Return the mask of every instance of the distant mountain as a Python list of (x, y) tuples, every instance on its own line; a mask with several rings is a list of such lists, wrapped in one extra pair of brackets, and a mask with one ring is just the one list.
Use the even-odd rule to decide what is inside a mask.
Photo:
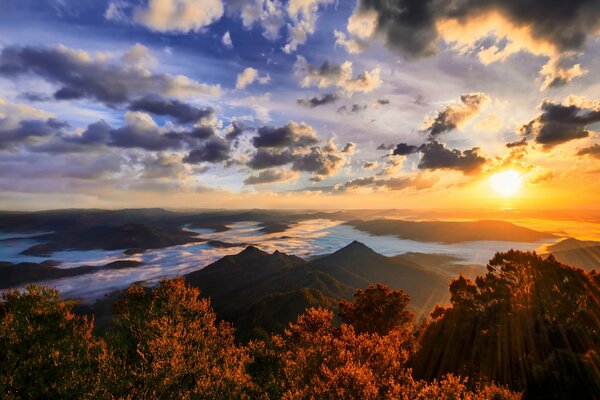
[(126, 260), (121, 260), (112, 262), (104, 266), (84, 266), (69, 268), (59, 268), (54, 261), (49, 260), (41, 263), (33, 263), (27, 262), (15, 264), (4, 262), (0, 262), (0, 289), (5, 289), (20, 286), (29, 283), (47, 280), (69, 277), (97, 272), (103, 269), (119, 269), (136, 267), (142, 265), (140, 261)]
[(463, 242), (484, 240), (493, 241), (532, 242), (555, 237), (552, 233), (541, 232), (519, 226), (509, 222), (488, 220), (480, 221), (415, 221), (379, 219), (366, 221), (357, 220), (346, 222), (351, 226), (374, 235), (393, 235), (402, 239), (426, 242), (438, 242), (451, 244)]
[(108, 250), (131, 249), (142, 250), (168, 247), (193, 242), (204, 241), (196, 237), (195, 233), (174, 229), (160, 228), (144, 224), (134, 223), (128, 223), (120, 226), (86, 226), (82, 228), (63, 231), (36, 236), (35, 239), (43, 242), (27, 249), (21, 254), (45, 257), (50, 257), (54, 251), (69, 250), (88, 250), (101, 249)]
[(581, 241), (573, 238), (569, 238), (548, 247), (548, 251), (554, 255), (559, 261), (588, 270), (595, 269), (600, 271), (600, 242), (596, 241)]
[(309, 262), (277, 251), (271, 254), (250, 246), (238, 254), (225, 257), (201, 270), (185, 275), (186, 282), (200, 288), (203, 294), (210, 297), (214, 308), (220, 318), (233, 322), (242, 337), (249, 337), (264, 331), (277, 331), (296, 318), (306, 307), (319, 306), (334, 308), (341, 299), (350, 299), (356, 290), (377, 283), (386, 284), (396, 289), (403, 289), (409, 293), (416, 311), (429, 310), (433, 305), (448, 300), (448, 282), (443, 276), (428, 271), (414, 263), (395, 260), (381, 255), (359, 242), (354, 242), (336, 252)]

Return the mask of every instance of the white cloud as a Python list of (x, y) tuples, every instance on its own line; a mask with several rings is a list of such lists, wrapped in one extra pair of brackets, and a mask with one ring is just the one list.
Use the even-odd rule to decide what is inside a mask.
[(233, 43), (229, 31), (228, 31), (223, 35), (222, 40), (222, 42), (224, 46), (231, 49), (232, 47), (233, 49)]
[(240, 89), (240, 90), (244, 89), (248, 86), (255, 82), (257, 82), (262, 85), (266, 84), (270, 82), (270, 76), (267, 74), (263, 76), (260, 76), (258, 70), (250, 67), (245, 69), (242, 73), (238, 74), (236, 84), (236, 89)]
[(335, 0), (290, 0), (287, 6), (288, 16), (292, 22), (288, 26), (288, 31), (289, 35), (288, 42), (283, 48), (283, 51), (289, 54), (296, 51), (298, 46), (306, 43), (308, 36), (314, 34), (318, 17), (318, 9), (321, 4), (325, 5), (333, 3)]
[(320, 88), (325, 88), (334, 86), (350, 94), (357, 92), (368, 93), (378, 88), (382, 82), (380, 76), (380, 68), (377, 67), (370, 71), (365, 71), (356, 76), (353, 76), (353, 69), (351, 61), (346, 61), (340, 65), (330, 63), (326, 62), (319, 67), (315, 67), (309, 64), (304, 57), (298, 56), (294, 67), (295, 73), (300, 79), (301, 87), (307, 87), (316, 86)]
[(147, 8), (141, 7), (137, 7), (134, 13), (134, 20), (139, 23), (153, 30), (164, 32), (183, 32), (198, 31), (207, 26), (220, 19), (224, 12), (224, 7), (221, 0), (149, 0)]

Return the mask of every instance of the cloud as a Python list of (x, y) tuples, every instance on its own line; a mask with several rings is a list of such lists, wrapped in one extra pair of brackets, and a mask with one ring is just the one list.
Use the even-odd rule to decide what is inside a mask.
[(463, 151), (456, 149), (449, 149), (443, 144), (435, 140), (426, 143), (420, 146), (421, 158), (418, 165), (418, 169), (440, 169), (457, 170), (462, 172), (467, 175), (473, 174), (477, 172), (484, 166), (487, 161), (485, 157), (480, 154), (480, 149), (476, 147), (468, 150)]
[(325, 146), (313, 146), (308, 153), (296, 155), (292, 165), (293, 171), (308, 172), (312, 174), (311, 180), (317, 182), (322, 180), (337, 173), (346, 162), (347, 158), (352, 152), (350, 151), (345, 151), (349, 145), (348, 143), (341, 152), (331, 139)]
[(147, 7), (136, 7), (133, 16), (136, 22), (145, 26), (152, 30), (164, 32), (186, 33), (192, 31), (198, 31), (207, 26), (220, 19), (224, 12), (224, 7), (221, 0), (149, 0)]
[(316, 96), (309, 99), (297, 99), (297, 103), (306, 107), (313, 108), (324, 105), (329, 104), (336, 102), (339, 98), (337, 94), (333, 93), (327, 93), (319, 97)]
[(354, 12), (349, 18), (347, 26), (349, 37), (347, 37), (345, 33), (334, 29), (334, 36), (336, 40), (336, 45), (345, 48), (348, 53), (353, 54), (362, 53), (368, 46), (368, 42), (375, 32), (377, 21), (377, 13), (369, 11), (364, 12)]
[(261, 171), (257, 174), (249, 176), (242, 182), (247, 185), (255, 185), (272, 183), (279, 182), (287, 182), (296, 178), (297, 180), (298, 174), (291, 171), (284, 170), (266, 169), (268, 170)]
[(134, 112), (127, 112), (126, 117), (127, 125), (110, 131), (110, 139), (107, 145), (124, 148), (139, 148), (151, 151), (158, 151), (182, 147), (182, 143), (180, 138), (163, 133), (163, 130), (146, 114)]
[(295, 75), (300, 78), (301, 87), (307, 87), (316, 86), (322, 89), (333, 86), (338, 88), (345, 92), (351, 94), (355, 92), (368, 93), (378, 88), (382, 82), (380, 76), (380, 68), (376, 67), (371, 71), (365, 71), (357, 76), (353, 76), (352, 62), (347, 61), (340, 65), (325, 61), (320, 67), (316, 67), (309, 64), (305, 58), (299, 55), (294, 66)]
[(179, 124), (187, 124), (194, 123), (206, 118), (212, 118), (214, 115), (214, 110), (209, 107), (202, 109), (195, 107), (177, 100), (163, 98), (155, 96), (146, 96), (142, 98), (134, 101), (129, 106), (129, 110), (134, 111), (141, 111), (150, 113), (156, 115), (173, 117)]
[(229, 145), (226, 141), (219, 137), (214, 137), (200, 144), (195, 148), (190, 151), (183, 161), (190, 164), (196, 164), (202, 162), (217, 163), (225, 161), (229, 158), (229, 154), (230, 150)]
[[(437, 53), (442, 43), (462, 54), (476, 54), (481, 62), (485, 64), (501, 61), (518, 52), (525, 51), (535, 55), (548, 57), (550, 61), (540, 72), (543, 79), (542, 89), (563, 84), (585, 73), (577, 64), (569, 67), (556, 65), (556, 60), (563, 55), (583, 50), (588, 37), (596, 35), (600, 32), (600, 4), (596, 0), (554, 1), (534, 0), (524, 4), (522, 0), (466, 0), (458, 2), (453, 0), (425, 1), (401, 0), (396, 1), (360, 0), (348, 22), (348, 29), (351, 34), (351, 40), (342, 34), (337, 34), (338, 43), (352, 52), (359, 52), (374, 37), (382, 38), (387, 47), (409, 59), (431, 56)], [(357, 22), (363, 20), (362, 25)]]
[(0, 149), (8, 149), (21, 144), (29, 144), (44, 138), (62, 134), (64, 129), (68, 127), (67, 123), (57, 119), (51, 114), (24, 104), (16, 104), (10, 103), (0, 98)]
[(573, 64), (570, 55), (562, 55), (560, 56), (551, 57), (548, 62), (544, 65), (540, 71), (540, 74), (543, 79), (541, 90), (545, 90), (549, 88), (554, 88), (566, 85), (569, 82), (588, 73), (588, 70), (581, 68), (580, 64)]
[(14, 145), (29, 142), (35, 138), (47, 137), (60, 134), (63, 128), (69, 126), (65, 122), (52, 118), (44, 120), (32, 119), (18, 121), (18, 126), (12, 128), (5, 126), (4, 121), (0, 120), (0, 149), (6, 149)]
[(244, 89), (252, 83), (257, 82), (264, 85), (270, 82), (270, 76), (267, 74), (263, 76), (260, 76), (258, 70), (250, 67), (245, 69), (242, 73), (238, 74), (236, 84), (236, 89)]
[(265, 149), (259, 149), (251, 158), (246, 165), (253, 169), (263, 169), (275, 167), (285, 165), (291, 163), (294, 159), (294, 155), (289, 151), (282, 151), (280, 152), (264, 150)]
[(252, 139), (255, 147), (260, 148), (269, 148), (294, 147), (298, 148), (307, 147), (316, 144), (318, 141), (315, 130), (309, 125), (303, 122), (299, 123), (292, 121), (285, 125), (278, 128), (268, 126), (264, 126), (258, 129), (258, 135)]
[(483, 93), (471, 93), (460, 96), (461, 104), (451, 104), (444, 107), (433, 117), (426, 120), (423, 127), (424, 131), (433, 139), (443, 133), (451, 131), (462, 126), (478, 114), (489, 102), (489, 97)]
[(384, 179), (371, 176), (351, 179), (344, 183), (335, 185), (333, 189), (334, 192), (351, 192), (366, 189), (370, 189), (390, 191), (399, 191), (408, 189), (421, 190), (428, 189), (432, 187), (440, 180), (436, 178), (426, 178), (420, 175), (408, 176), (396, 177)]
[(222, 42), (225, 47), (231, 49), (233, 48), (233, 44), (230, 33), (229, 31), (226, 31), (222, 38)]
[(379, 167), (379, 163), (376, 161), (367, 161), (363, 163), (363, 168), (369, 170), (374, 170), (378, 168)]
[(392, 154), (398, 156), (402, 156), (409, 155), (415, 153), (419, 151), (419, 147), (414, 145), (410, 145), (406, 143), (400, 143), (394, 149)]
[(170, 180), (175, 180), (182, 181), (186, 179), (187, 175), (187, 171), (185, 165), (181, 163), (181, 158), (178, 154), (161, 152), (155, 155), (148, 155), (143, 161), (144, 168), (142, 173), (141, 178), (146, 179), (161, 179), (166, 178)]
[(205, 95), (218, 96), (221, 92), (221, 87), (198, 82), (182, 75), (173, 75), (162, 73), (155, 73), (147, 68), (152, 58), (148, 49), (140, 45), (136, 45), (119, 59), (105, 54), (98, 54), (94, 56), (83, 50), (74, 50), (60, 45), (53, 47), (23, 47), (15, 46), (5, 47), (0, 54), (0, 75), (11, 79), (21, 76), (34, 75), (59, 86), (58, 90), (53, 94), (55, 98), (61, 100), (70, 100), (86, 98), (97, 100), (110, 106), (150, 95), (175, 97), (180, 99), (191, 96)]
[[(376, 0), (360, 0), (352, 18), (375, 16), (375, 26), (370, 36), (377, 35), (381, 36), (389, 47), (409, 57), (421, 57), (435, 53), (440, 39), (459, 40), (469, 43), (489, 34), (495, 26), (497, 39), (506, 38), (511, 42), (505, 46), (526, 47), (532, 51), (541, 51), (534, 46), (548, 46), (557, 51), (578, 50), (582, 48), (588, 36), (596, 34), (600, 26), (600, 7), (595, 0), (577, 0), (566, 3), (562, 2), (532, 1), (525, 6), (521, 0), (494, 0), (490, 1), (470, 0), (459, 2), (444, 0), (434, 2), (424, 1), (401, 0), (394, 2), (384, 2)], [(453, 24), (454, 32), (448, 32), (445, 24)]]
[(225, 0), (227, 15), (235, 15), (239, 14), (242, 20), (243, 26), (249, 29), (258, 22), (263, 28), (263, 36), (272, 41), (277, 40), (280, 36), (280, 31), (285, 23), (285, 13), (280, 1), (276, 0)]
[(513, 148), (527, 146), (527, 139), (526, 137), (522, 137), (520, 140), (507, 143), (506, 144), (505, 146), (508, 148)]
[(288, 26), (288, 39), (287, 43), (282, 50), (289, 54), (296, 51), (298, 46), (306, 43), (307, 38), (315, 32), (318, 16), (318, 11), (319, 5), (333, 4), (334, 0), (289, 0), (287, 7), (287, 12), (291, 22)]
[(250, 129), (241, 122), (236, 120), (233, 120), (230, 125), (226, 134), (227, 141), (228, 140), (233, 141), (239, 138), (242, 134), (248, 130)]
[(584, 155), (588, 155), (596, 158), (600, 158), (600, 144), (596, 143), (595, 144), (581, 149), (577, 152), (577, 155), (584, 156)]
[(569, 96), (564, 103), (555, 103), (549, 100), (544, 101), (540, 106), (541, 114), (520, 128), (521, 134), (526, 137), (530, 137), (547, 149), (551, 148), (562, 143), (577, 139), (585, 138), (591, 135), (592, 131), (588, 130), (587, 126), (600, 121), (600, 103), (586, 100), (578, 97)]

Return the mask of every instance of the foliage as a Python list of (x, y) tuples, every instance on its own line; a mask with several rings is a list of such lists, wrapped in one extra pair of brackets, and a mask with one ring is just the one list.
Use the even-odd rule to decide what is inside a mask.
[(149, 290), (137, 285), (131, 286), (116, 307), (117, 315), (115, 331), (107, 338), (115, 355), (111, 391), (120, 398), (227, 399), (244, 397), (244, 391), (250, 383), (244, 369), (248, 357), (246, 351), (233, 343), (233, 328), (225, 323), (217, 324), (208, 299), (201, 298), (198, 289), (187, 287), (182, 279), (162, 280), (158, 286)]
[(0, 390), (5, 399), (27, 398), (260, 399), (518, 399), (522, 390), (526, 398), (600, 398), (600, 304), (600, 275), (561, 264), (551, 256), (544, 259), (533, 253), (513, 251), (498, 254), (489, 262), (487, 274), (472, 281), (461, 276), (450, 283), (451, 305), (436, 307), (424, 327), (414, 329), (408, 294), (379, 284), (356, 292), (353, 300), (339, 303), (340, 324), (336, 323), (333, 312), (323, 308), (309, 308), (280, 334), (264, 334), (264, 339), (244, 345), (235, 344), (232, 325), (217, 320), (210, 301), (180, 279), (162, 281), (155, 287), (131, 286), (116, 305), (114, 327), (101, 337), (93, 335), (93, 320), (75, 315), (55, 290), (35, 286), (3, 293), (0, 303)]
[(384, 285), (378, 284), (373, 286), (369, 286), (366, 290), (358, 290), (354, 296), (354, 302), (343, 300), (339, 303), (339, 314), (343, 322), (352, 325), (357, 332), (364, 333), (377, 333), (381, 335), (385, 335), (397, 328), (406, 326), (412, 322), (414, 315), (407, 309), (410, 300), (408, 294), (401, 290), (394, 290)]
[(103, 369), (107, 359), (106, 349), (102, 340), (92, 336), (92, 322), (73, 314), (70, 307), (60, 300), (58, 291), (52, 289), (29, 285), (24, 291), (12, 290), (2, 294), (0, 304), (0, 392), (4, 398), (10, 399), (57, 398), (67, 399), (74, 398), (91, 398), (101, 396)]
[[(392, 318), (396, 323), (386, 323), (386, 335), (375, 332), (357, 332), (352, 325), (333, 326), (333, 312), (320, 308), (314, 308), (308, 310), (286, 329), (282, 335), (275, 335), (270, 342), (253, 343), (253, 362), (249, 369), (260, 391), (254, 397), (269, 399), (434, 399), (519, 399), (519, 395), (493, 385), (476, 385), (474, 390), (470, 389), (464, 380), (451, 376), (430, 383), (413, 379), (405, 363), (414, 351), (414, 338), (410, 331), (404, 328), (411, 318)], [(408, 300), (404, 293), (378, 285), (357, 293), (355, 303), (344, 303), (344, 310), (361, 310), (353, 315), (352, 321), (360, 324), (365, 321), (377, 321), (384, 313), (376, 307), (365, 307), (377, 298), (387, 305), (403, 305), (403, 307), (390, 307), (402, 315)]]
[(450, 373), (500, 382), (514, 388), (524, 390), (528, 398), (563, 398), (567, 393), (574, 398), (600, 398), (600, 387), (598, 347), (600, 343), (599, 292), (595, 275), (560, 263), (551, 256), (544, 259), (535, 254), (510, 250), (504, 253), (497, 253), (487, 266), (488, 273), (472, 281), (461, 276), (450, 284), (451, 306), (445, 308), (439, 307), (432, 313), (433, 321), (426, 329), (420, 341), (421, 346), (412, 363), (418, 376), (430, 378)]

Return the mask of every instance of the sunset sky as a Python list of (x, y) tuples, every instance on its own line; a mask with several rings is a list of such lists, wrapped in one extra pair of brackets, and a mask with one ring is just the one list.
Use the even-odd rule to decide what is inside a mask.
[(346, 0), (47, 0), (0, 0), (0, 209), (40, 209), (74, 207), (280, 208), (598, 208), (600, 195), (600, 4), (598, 0), (551, 1), (537, 0)]

